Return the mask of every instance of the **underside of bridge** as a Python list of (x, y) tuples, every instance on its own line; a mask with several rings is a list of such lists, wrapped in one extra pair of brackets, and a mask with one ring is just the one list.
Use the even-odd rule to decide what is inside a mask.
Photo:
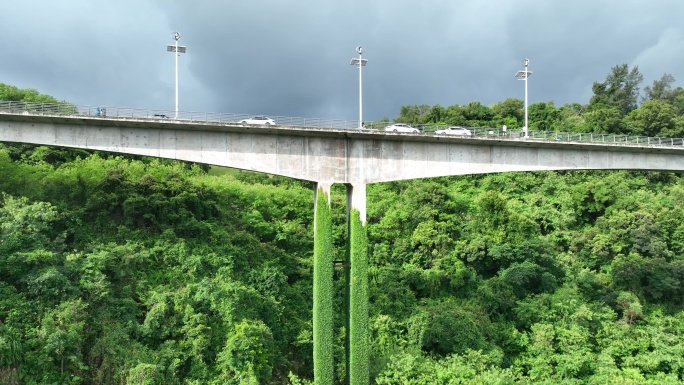
[[(347, 247), (345, 261), (339, 261), (345, 270), (346, 289), (344, 293), (345, 299), (345, 327), (346, 335), (345, 350), (347, 374), (346, 384), (369, 384), (368, 287), (368, 264), (367, 241), (365, 222), (365, 207), (366, 185), (360, 184), (346, 184), (347, 204)], [(334, 380), (334, 368), (333, 345), (334, 334), (333, 315), (333, 270), (336, 263), (333, 259), (332, 228), (332, 220), (330, 203), (331, 183), (317, 183), (315, 196), (314, 239), (313, 326), (314, 360), (314, 380), (317, 385), (332, 385)]]

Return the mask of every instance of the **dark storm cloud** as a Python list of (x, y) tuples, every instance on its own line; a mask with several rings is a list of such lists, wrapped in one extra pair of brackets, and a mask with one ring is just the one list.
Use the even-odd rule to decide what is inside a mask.
[(4, 37), (3, 59), (0, 65), (0, 82), (43, 92), (75, 103), (148, 108), (174, 109), (174, 57), (165, 48), (175, 30), (181, 31), (180, 45), (187, 45), (187, 53), (179, 57), (180, 110), (189, 111), (226, 112), (348, 119), (358, 118), (358, 70), (349, 64), (357, 45), (363, 45), (368, 64), (363, 70), (364, 119), (395, 118), (403, 104), (451, 105), (479, 101), (488, 105), (510, 98), (523, 98), (522, 84), (513, 77), (525, 57), (530, 57), (530, 102), (553, 101), (558, 105), (571, 102), (588, 103), (592, 82), (604, 80), (611, 67), (620, 64), (638, 65), (645, 78), (642, 88), (667, 72), (684, 83), (684, 35), (676, 17), (684, 8), (684, 2), (672, 1), (614, 1), (480, 0), (452, 1), (362, 0), (328, 1), (299, 0), (223, 1), (214, 0), (174, 2), (156, 0), (145, 2), (129, 0), (98, 4), (87, 0), (53, 1), (24, 0), (3, 8), (0, 14), (0, 31)]

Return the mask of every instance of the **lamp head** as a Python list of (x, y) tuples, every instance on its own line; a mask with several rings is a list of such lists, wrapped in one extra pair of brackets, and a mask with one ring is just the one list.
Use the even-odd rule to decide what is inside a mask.
[(179, 32), (175, 32), (174, 34), (174, 38), (177, 42), (180, 38), (180, 34)]
[(356, 51), (360, 56), (363, 52), (363, 48), (362, 46), (358, 46), (357, 48), (356, 46)]
[(529, 59), (525, 58), (523, 62), (524, 66), (527, 67), (528, 67), (529, 63)]

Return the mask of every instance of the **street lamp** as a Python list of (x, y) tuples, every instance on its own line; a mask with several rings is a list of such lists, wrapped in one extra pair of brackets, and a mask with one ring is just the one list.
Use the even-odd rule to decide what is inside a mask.
[(525, 120), (523, 130), (525, 139), (528, 137), (528, 84), (527, 80), (532, 73), (531, 71), (528, 71), (529, 59), (525, 58), (523, 61), (524, 66), (524, 70), (516, 72), (518, 73), (514, 76), (520, 80), (524, 80), (525, 84), (524, 105)]
[(175, 45), (167, 45), (167, 51), (176, 53), (175, 56), (175, 119), (178, 119), (178, 58), (181, 53), (186, 53), (186, 46), (179, 46), (178, 43), (180, 36), (179, 32), (174, 33)]
[(367, 59), (362, 59), (362, 54), (363, 50), (362, 46), (358, 46), (355, 51), (359, 54), (359, 58), (352, 58), (350, 65), (358, 65), (359, 71), (359, 126), (360, 130), (363, 126), (362, 111), (362, 67), (367, 64)]

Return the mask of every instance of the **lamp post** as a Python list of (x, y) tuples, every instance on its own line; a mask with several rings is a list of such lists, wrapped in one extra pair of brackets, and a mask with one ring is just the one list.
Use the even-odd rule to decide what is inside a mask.
[(525, 85), (524, 104), (524, 108), (525, 120), (523, 130), (525, 139), (528, 137), (528, 79), (532, 72), (528, 71), (529, 59), (525, 58), (523, 61), (524, 66), (524, 70), (516, 72), (518, 73), (514, 76), (520, 80), (524, 80)]
[(352, 58), (350, 65), (358, 65), (359, 71), (359, 129), (363, 128), (362, 107), (362, 67), (367, 64), (367, 59), (362, 59), (362, 54), (363, 50), (362, 46), (358, 46), (355, 51), (359, 54), (359, 58)]
[(186, 46), (178, 46), (178, 41), (180, 37), (179, 31), (174, 33), (175, 45), (167, 45), (167, 51), (171, 52), (175, 52), (175, 119), (178, 119), (178, 58), (181, 53), (186, 53)]

